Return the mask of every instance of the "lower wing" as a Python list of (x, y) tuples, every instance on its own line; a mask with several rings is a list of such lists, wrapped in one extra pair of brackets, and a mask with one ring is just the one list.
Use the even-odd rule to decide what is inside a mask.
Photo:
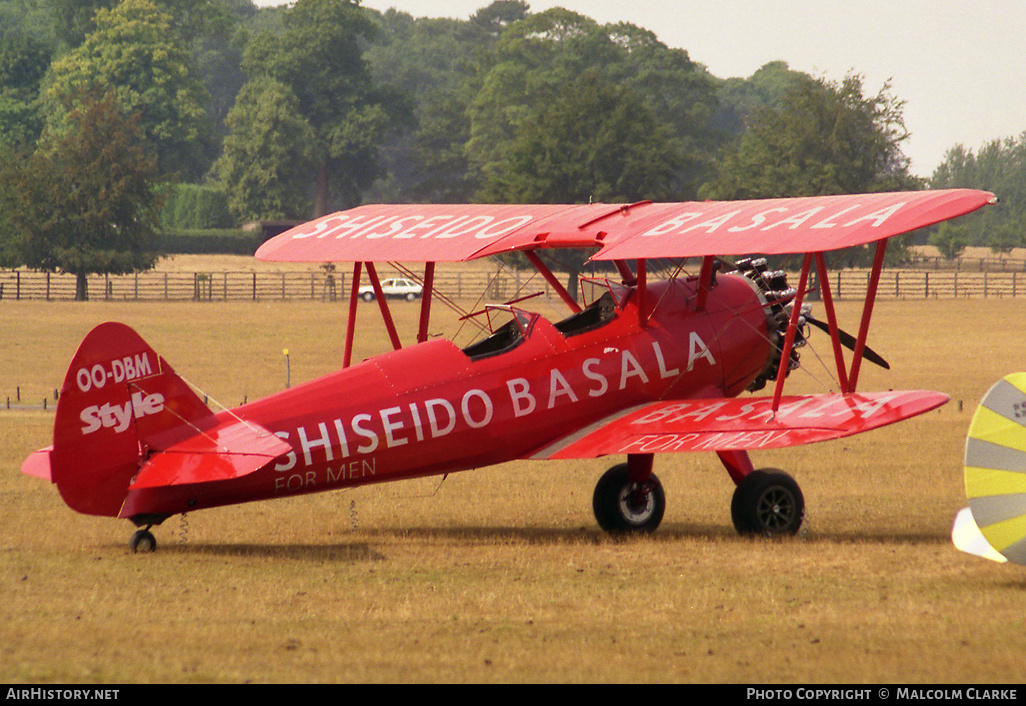
[(782, 397), (775, 412), (770, 397), (688, 400), (656, 402), (638, 406), (607, 418), (532, 453), (528, 458), (539, 459), (593, 458), (607, 455), (702, 451), (749, 450), (787, 447), (839, 438), (868, 431), (924, 413), (943, 405), (950, 398), (942, 393), (919, 390)]

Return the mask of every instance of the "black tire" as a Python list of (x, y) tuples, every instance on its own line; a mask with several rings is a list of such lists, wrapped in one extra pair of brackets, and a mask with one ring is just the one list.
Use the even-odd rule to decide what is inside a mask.
[(797, 483), (787, 474), (776, 469), (761, 469), (748, 474), (737, 486), (733, 495), (731, 506), (732, 520), (737, 531), (743, 535), (782, 536), (797, 534), (804, 518), (804, 497)]
[(619, 533), (653, 532), (660, 525), (665, 509), (665, 495), (659, 479), (653, 473), (649, 480), (642, 483), (632, 482), (629, 477), (627, 464), (620, 464), (609, 469), (598, 481), (593, 496), (593, 511), (600, 527), (606, 532)]
[(405, 299), (410, 302), (414, 301), (417, 299), (417, 295), (411, 292), (406, 294)]
[(133, 553), (151, 553), (155, 551), (157, 547), (156, 539), (152, 533), (147, 530), (139, 530), (132, 535), (130, 542), (130, 548)]
[(359, 296), (363, 301), (368, 302), (374, 301), (375, 296), (372, 292), (367, 292)]

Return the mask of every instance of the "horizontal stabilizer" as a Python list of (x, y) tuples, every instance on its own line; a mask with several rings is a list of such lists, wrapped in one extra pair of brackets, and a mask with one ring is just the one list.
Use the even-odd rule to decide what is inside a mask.
[(221, 481), (241, 477), (261, 469), (274, 459), (291, 451), (290, 445), (266, 429), (248, 422), (226, 419), (216, 426), (197, 433), (150, 456), (128, 490)]
[(20, 469), (22, 473), (49, 481), (52, 480), (50, 464), (50, 458), (52, 447), (46, 447), (30, 454), (22, 464)]
[(771, 397), (712, 399), (649, 403), (610, 417), (544, 448), (529, 457), (537, 459), (593, 458), (604, 455), (664, 453), (669, 452), (747, 450), (788, 447), (839, 438), (871, 430), (935, 409), (949, 400), (946, 394), (929, 391), (888, 391), (871, 393), (829, 394), (783, 397), (774, 413)]

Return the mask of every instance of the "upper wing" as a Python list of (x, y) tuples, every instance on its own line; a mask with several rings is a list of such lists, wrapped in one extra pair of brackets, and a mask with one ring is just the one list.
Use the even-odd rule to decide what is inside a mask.
[(325, 216), (292, 229), (270, 239), (257, 250), (256, 257), (263, 260), (312, 262), (339, 261), (383, 262), (387, 261), (428, 262), (465, 261), (479, 257), (479, 251), (513, 233), (534, 233), (546, 223), (573, 223), (578, 219), (571, 214), (590, 208), (559, 205), (436, 205), (393, 205), (381, 204), (363, 206)]
[(947, 395), (930, 391), (890, 391), (870, 393), (830, 394), (783, 397), (779, 409), (774, 414), (770, 397), (711, 399), (652, 403), (643, 405), (606, 419), (531, 454), (534, 459), (592, 458), (604, 455), (638, 454), (693, 451), (716, 451), (779, 448), (838, 438), (875, 429), (934, 409), (949, 400)]
[(277, 261), (463, 261), (505, 252), (555, 247), (596, 247), (595, 260), (726, 255), (823, 252), (880, 240), (965, 214), (997, 200), (990, 192), (965, 189), (946, 190), (735, 201), (575, 205), (368, 205), (322, 217), (268, 240), (255, 254), (259, 259)]

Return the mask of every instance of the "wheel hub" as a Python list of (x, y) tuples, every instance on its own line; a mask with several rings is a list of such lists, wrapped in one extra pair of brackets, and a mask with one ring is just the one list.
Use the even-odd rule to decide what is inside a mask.
[(794, 514), (794, 501), (783, 489), (775, 488), (767, 491), (759, 502), (759, 517), (763, 526), (770, 530), (777, 530), (788, 525)]
[(640, 523), (647, 519), (654, 511), (655, 503), (650, 489), (644, 483), (633, 483), (624, 487), (620, 494), (619, 501), (623, 516), (633, 522)]

